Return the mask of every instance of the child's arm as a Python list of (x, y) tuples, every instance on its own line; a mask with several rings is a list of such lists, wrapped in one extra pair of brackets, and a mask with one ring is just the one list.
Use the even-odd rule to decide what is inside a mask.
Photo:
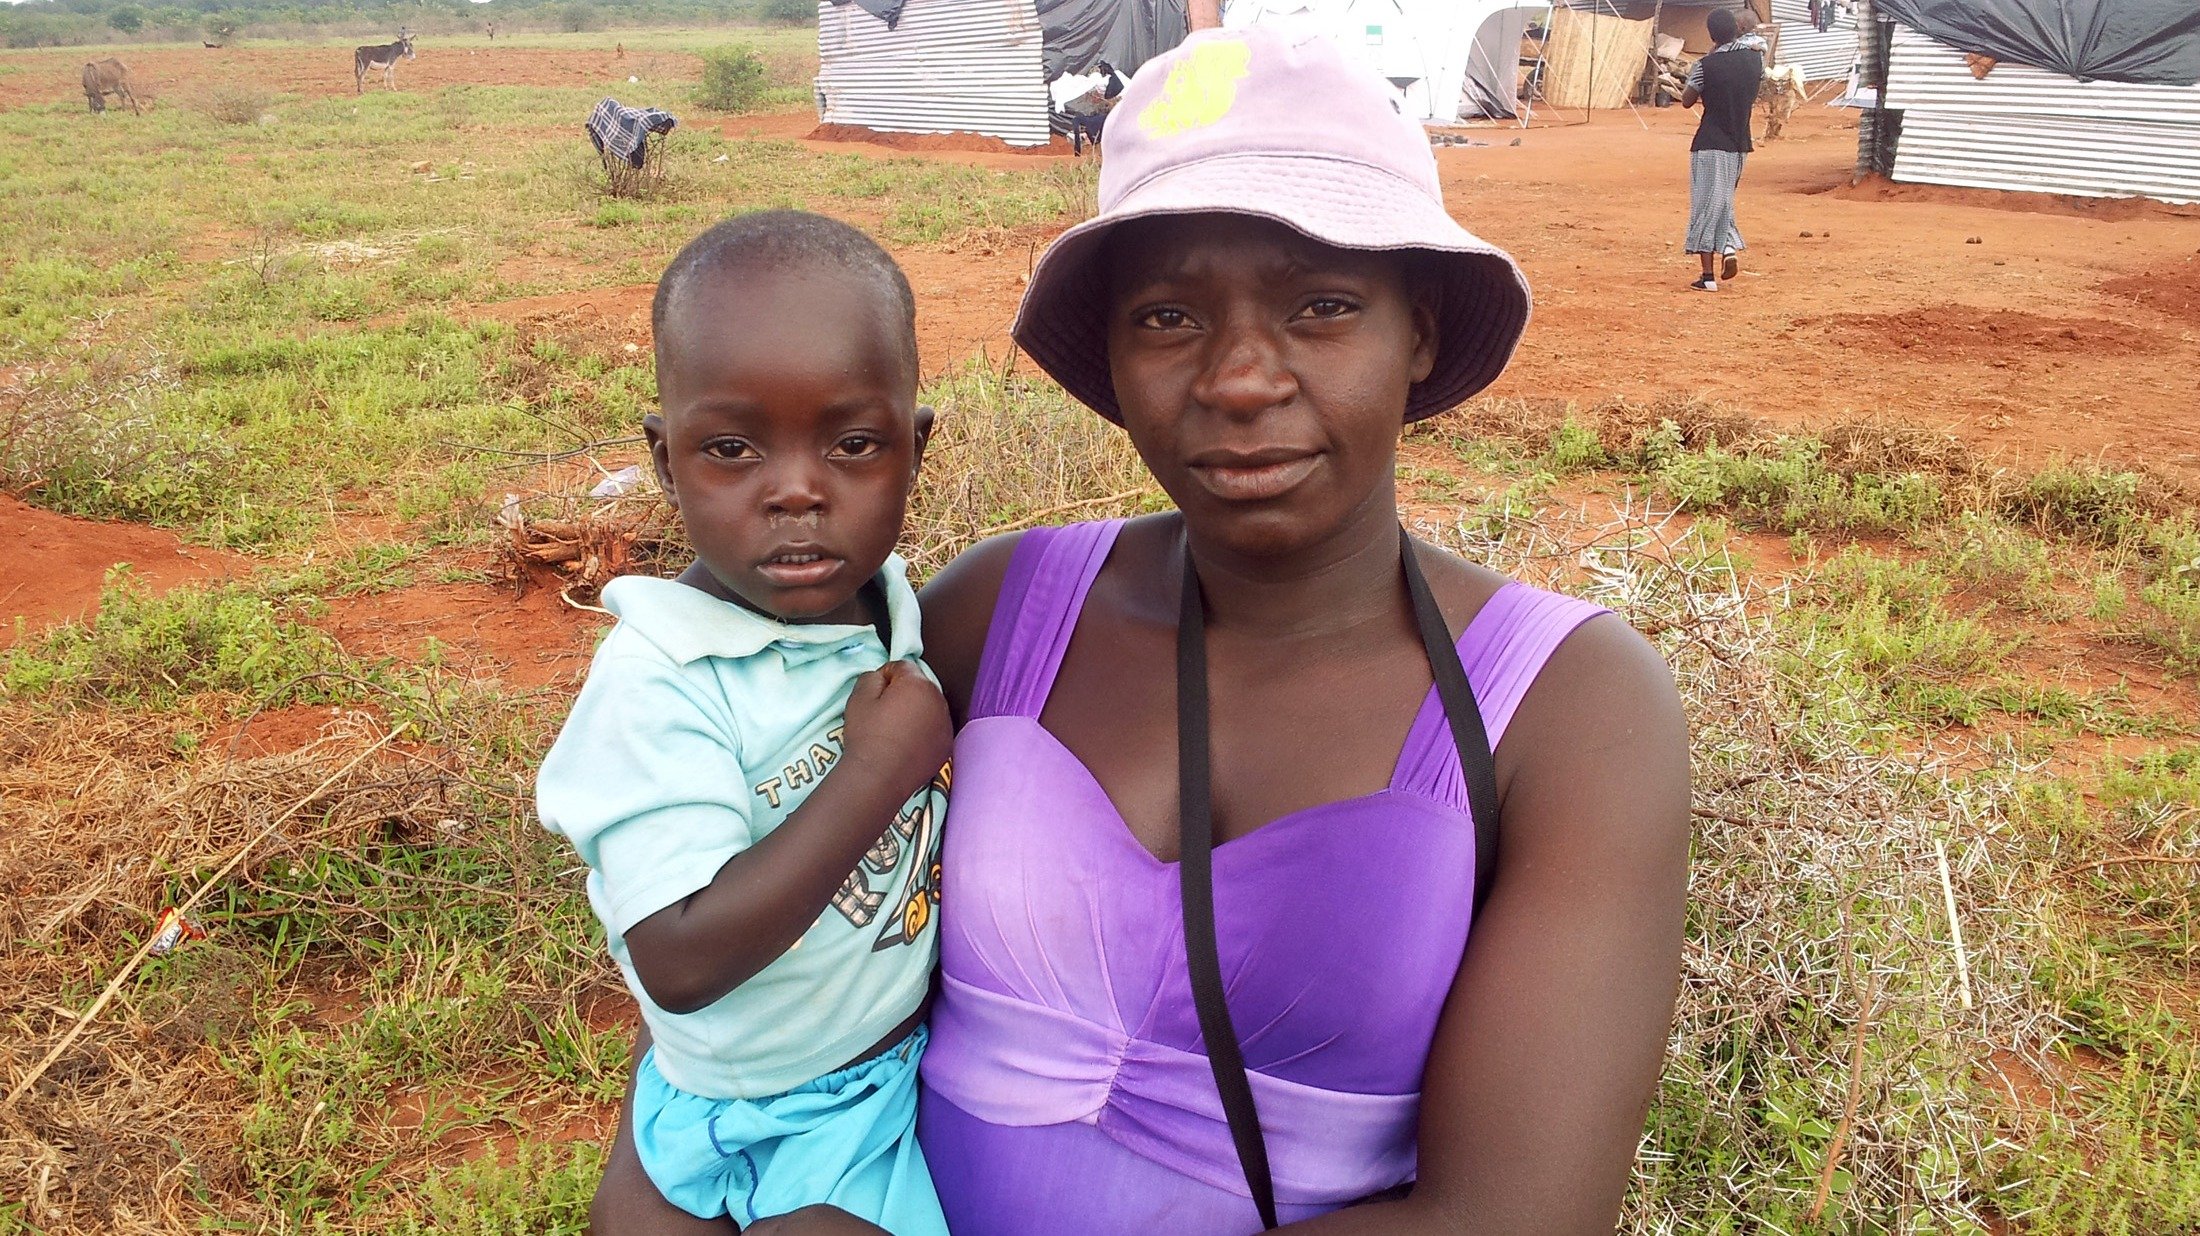
[(671, 1013), (703, 1009), (754, 976), (800, 939), (906, 800), (939, 770), (952, 748), (952, 731), (946, 704), (938, 688), (909, 663), (895, 662), (858, 678), (845, 710), (842, 757), (782, 825), (725, 863), (706, 887), (632, 925), (624, 934), (630, 961), (653, 1002)]

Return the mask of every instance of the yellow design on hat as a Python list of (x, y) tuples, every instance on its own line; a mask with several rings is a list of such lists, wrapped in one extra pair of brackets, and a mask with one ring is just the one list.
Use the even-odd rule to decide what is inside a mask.
[(1138, 114), (1138, 125), (1148, 135), (1159, 139), (1215, 124), (1227, 115), (1237, 99), (1238, 82), (1247, 75), (1251, 56), (1250, 45), (1238, 40), (1217, 40), (1199, 45), (1172, 67), (1159, 96)]

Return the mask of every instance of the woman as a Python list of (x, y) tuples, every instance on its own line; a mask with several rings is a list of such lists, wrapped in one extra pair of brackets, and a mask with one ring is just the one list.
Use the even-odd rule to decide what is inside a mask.
[[(927, 652), (961, 724), (945, 860), (941, 975), (919, 1132), (956, 1235), (1259, 1231), (1267, 1209), (1292, 1232), (1592, 1232), (1612, 1229), (1662, 1052), (1677, 981), (1687, 842), (1686, 731), (1667, 670), (1651, 648), (1615, 617), (1412, 542), (1402, 558), (1393, 469), (1400, 425), (1450, 407), (1495, 379), (1525, 327), (1527, 291), (1512, 263), (1445, 215), (1425, 136), (1329, 44), (1249, 31), (1198, 35), (1140, 72), (1117, 111), (1097, 218), (1064, 235), (1034, 274), (1015, 336), (1068, 391), (1123, 427), (1179, 512), (989, 540), (960, 557), (925, 590)], [(599, 1230), (660, 1230), (625, 1192), (623, 1139), (598, 1209)], [(874, 1231), (839, 1214), (802, 1212), (753, 1231)], [(1431, 686), (1462, 669), (1473, 694)]]

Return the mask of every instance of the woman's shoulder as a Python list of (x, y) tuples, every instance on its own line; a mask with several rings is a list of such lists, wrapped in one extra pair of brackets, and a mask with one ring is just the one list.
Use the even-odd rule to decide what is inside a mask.
[[(1677, 697), (1669, 669), (1657, 649), (1623, 618), (1595, 601), (1525, 583), (1439, 547), (1421, 558), (1435, 598), (1455, 631), (1480, 625), (1484, 641), (1537, 645), (1532, 683), (1523, 683), (1520, 721), (1536, 717), (1562, 728), (1595, 728), (1601, 718), (1664, 714)], [(1502, 661), (1518, 660), (1521, 648), (1487, 648), (1486, 652)]]
[(1117, 527), (1136, 527), (1161, 517), (1151, 516), (1127, 521), (1102, 521), (1028, 529), (985, 538), (961, 552), (919, 591), (927, 659), (960, 716), (975, 679), (999, 597), (1020, 548), (1066, 536), (1094, 540)]

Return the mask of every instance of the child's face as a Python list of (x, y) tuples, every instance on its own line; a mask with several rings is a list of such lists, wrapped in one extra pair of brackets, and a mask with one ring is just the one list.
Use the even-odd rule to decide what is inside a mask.
[(896, 543), (930, 426), (930, 412), (914, 408), (914, 383), (892, 300), (873, 282), (829, 269), (697, 275), (666, 324), (658, 376), (662, 414), (644, 421), (655, 469), (668, 498), (679, 510), (703, 571), (684, 577), (731, 601), (788, 621), (854, 623), (867, 619), (858, 591), (873, 577)]

